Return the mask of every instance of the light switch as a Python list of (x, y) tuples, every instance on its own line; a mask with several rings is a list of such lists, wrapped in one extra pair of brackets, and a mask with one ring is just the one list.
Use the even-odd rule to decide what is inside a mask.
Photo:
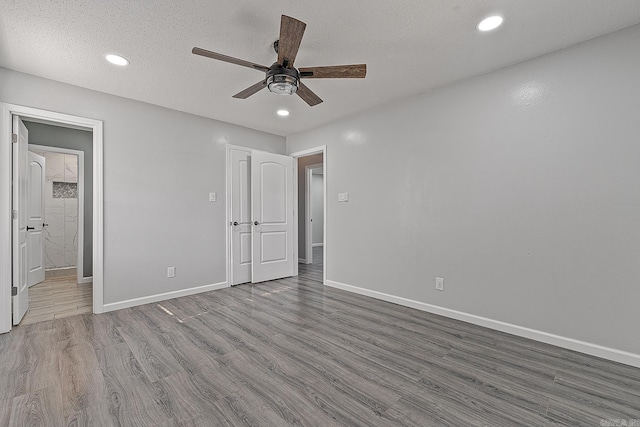
[(347, 192), (343, 192), (345, 193), (339, 193), (338, 196), (338, 202), (348, 202), (349, 200), (349, 193)]
[(212, 202), (216, 202), (217, 200), (217, 193), (213, 192), (211, 193), (209, 193), (209, 201)]

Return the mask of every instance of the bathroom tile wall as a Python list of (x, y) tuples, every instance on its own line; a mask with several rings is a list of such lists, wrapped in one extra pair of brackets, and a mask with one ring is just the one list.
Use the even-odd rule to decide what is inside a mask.
[[(42, 152), (31, 150), (45, 157), (45, 221), (48, 225), (45, 229), (45, 263), (46, 269), (53, 269), (71, 267), (75, 267), (77, 263), (78, 200), (77, 181), (78, 160), (76, 155), (51, 152)], [(75, 185), (64, 185), (62, 191), (56, 191), (55, 196), (53, 189), (54, 182), (59, 183), (74, 183)]]

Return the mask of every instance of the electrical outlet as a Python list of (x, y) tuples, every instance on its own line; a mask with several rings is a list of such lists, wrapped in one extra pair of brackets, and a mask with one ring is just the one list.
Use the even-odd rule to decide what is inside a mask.
[(212, 202), (216, 202), (217, 200), (217, 193), (213, 192), (211, 193), (209, 193), (209, 201)]
[(435, 285), (436, 290), (443, 291), (444, 291), (444, 279), (439, 277), (436, 277), (436, 287)]
[(349, 193), (347, 192), (343, 193), (339, 193), (338, 196), (338, 202), (348, 202), (349, 200)]
[(168, 267), (167, 270), (167, 277), (170, 278), (174, 278), (176, 274), (176, 268), (174, 267)]

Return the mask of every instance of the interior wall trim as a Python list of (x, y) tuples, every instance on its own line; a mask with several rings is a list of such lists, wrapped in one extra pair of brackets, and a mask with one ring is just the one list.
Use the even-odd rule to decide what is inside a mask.
[(495, 330), (553, 345), (563, 348), (594, 356), (640, 368), (640, 355), (624, 351), (557, 335), (479, 316), (442, 307), (413, 300), (363, 288), (331, 280), (325, 280), (326, 285), (332, 287), (408, 307), (454, 319)]
[(185, 289), (167, 292), (159, 294), (131, 299), (112, 303), (104, 304), (104, 312), (108, 312), (122, 309), (137, 306), (171, 299), (179, 297), (191, 295), (225, 288), (229, 287), (228, 282), (224, 281), (219, 283), (206, 285)]
[(77, 281), (78, 284), (88, 284), (93, 282), (93, 276), (88, 276), (90, 277), (84, 277), (80, 280)]

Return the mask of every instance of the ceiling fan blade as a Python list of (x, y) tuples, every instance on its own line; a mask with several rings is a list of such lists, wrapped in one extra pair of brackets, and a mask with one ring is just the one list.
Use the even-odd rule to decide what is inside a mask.
[(262, 65), (261, 65), (235, 58), (196, 47), (192, 48), (192, 53), (198, 55), (222, 61), (234, 64), (243, 66), (261, 71), (266, 71), (270, 68)]
[(249, 87), (233, 96), (233, 98), (241, 99), (245, 99), (254, 94), (258, 92), (266, 87), (266, 81), (263, 80)]
[(300, 68), (299, 71), (302, 78), (364, 78), (366, 75), (366, 64), (357, 64), (353, 65), (326, 66), (320, 67), (312, 67)]
[(314, 106), (323, 102), (324, 101), (320, 98), (312, 91), (300, 81), (298, 89), (296, 93), (310, 106)]
[(285, 15), (282, 15), (281, 20), (280, 34), (278, 44), (278, 63), (288, 68), (293, 66), (306, 27), (305, 23)]

